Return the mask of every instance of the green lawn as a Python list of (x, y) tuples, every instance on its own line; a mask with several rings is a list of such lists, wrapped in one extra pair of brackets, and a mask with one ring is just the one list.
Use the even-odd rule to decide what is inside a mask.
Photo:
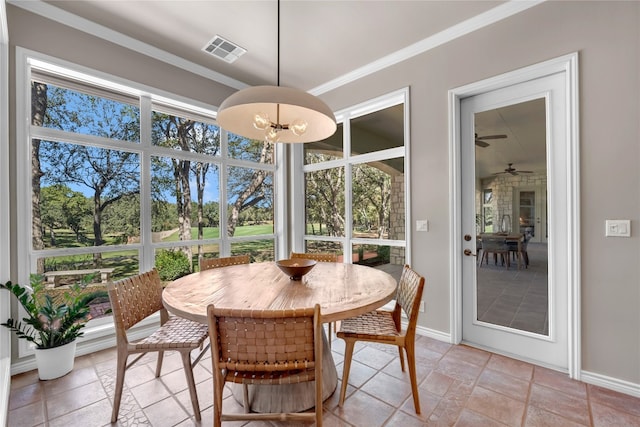
[[(239, 237), (256, 235), (273, 234), (273, 224), (265, 224), (263, 225), (241, 226), (236, 228), (234, 236)], [(203, 239), (215, 239), (220, 237), (220, 231), (218, 227), (205, 227), (203, 231)], [(176, 232), (162, 240), (166, 242), (173, 242), (179, 240), (178, 232)], [(192, 227), (192, 239), (196, 240), (198, 237), (198, 230), (196, 227)]]

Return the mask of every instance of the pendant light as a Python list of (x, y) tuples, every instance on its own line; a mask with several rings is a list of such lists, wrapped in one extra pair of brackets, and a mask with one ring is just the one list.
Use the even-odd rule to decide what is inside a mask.
[(334, 134), (337, 127), (335, 117), (332, 111), (322, 100), (302, 90), (280, 86), (280, 0), (278, 0), (277, 39), (277, 86), (256, 86), (241, 90), (226, 98), (218, 109), (217, 118), (218, 124), (225, 130), (250, 139), (264, 139), (269, 142), (301, 143), (319, 141), (327, 138)]

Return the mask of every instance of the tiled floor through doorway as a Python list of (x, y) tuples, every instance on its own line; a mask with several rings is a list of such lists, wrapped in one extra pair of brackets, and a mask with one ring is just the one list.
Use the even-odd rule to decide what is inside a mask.
[[(455, 346), (425, 337), (417, 339), (417, 366), (422, 415), (415, 415), (408, 375), (401, 372), (396, 348), (390, 346), (357, 344), (344, 408), (337, 407), (339, 390), (324, 403), (323, 425), (328, 427), (427, 426), (528, 426), (595, 426), (609, 427), (640, 426), (640, 399), (595, 386), (571, 380), (564, 374), (466, 346)], [(12, 378), (8, 421), (10, 427), (37, 426), (92, 427), (109, 426), (115, 376), (115, 348), (76, 358), (75, 368), (70, 374), (53, 381), (39, 381), (35, 371), (17, 375)], [(212, 383), (210, 358), (204, 359), (194, 368), (202, 417), (201, 424), (194, 421), (179, 354), (168, 352), (160, 379), (154, 379), (155, 356), (148, 356), (128, 371), (118, 426), (154, 426), (158, 427), (212, 425)], [(334, 339), (332, 349), (339, 377), (342, 371), (344, 345), (342, 340)], [(296, 425), (292, 423), (256, 422), (245, 424), (235, 422), (222, 425), (262, 427)], [(224, 401), (225, 411), (242, 410), (228, 392)]]
[(516, 263), (512, 261), (509, 268), (498, 263), (494, 264), (492, 259), (477, 268), (477, 306), (478, 319), (484, 322), (500, 325), (544, 335), (548, 335), (549, 330), (548, 317), (548, 276), (547, 245), (543, 243), (528, 243), (529, 267), (518, 269)]

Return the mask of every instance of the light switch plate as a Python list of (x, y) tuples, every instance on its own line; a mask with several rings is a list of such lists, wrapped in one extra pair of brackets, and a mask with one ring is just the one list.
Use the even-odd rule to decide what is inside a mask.
[(424, 231), (424, 232), (428, 231), (428, 220), (417, 220), (416, 223), (416, 231)]
[(616, 237), (630, 237), (631, 233), (630, 232), (630, 220), (606, 220), (606, 225), (605, 236)]

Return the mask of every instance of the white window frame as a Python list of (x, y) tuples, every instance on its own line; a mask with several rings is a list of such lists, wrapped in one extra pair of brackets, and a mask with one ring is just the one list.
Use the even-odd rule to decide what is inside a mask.
[[(92, 248), (102, 253), (117, 250), (139, 250), (139, 271), (146, 271), (154, 266), (156, 250), (163, 247), (184, 246), (185, 242), (163, 243), (152, 243), (150, 232), (150, 201), (151, 157), (156, 155), (207, 161), (201, 155), (153, 146), (151, 142), (151, 125), (141, 118), (148, 117), (154, 104), (172, 107), (186, 115), (209, 119), (206, 121), (215, 123), (216, 111), (209, 105), (155, 88), (137, 83), (17, 46), (16, 51), (16, 143), (17, 170), (16, 184), (18, 197), (17, 216), (17, 253), (22, 254), (18, 259), (18, 280), (22, 283), (28, 283), (30, 273), (35, 270), (38, 256), (42, 256), (41, 251), (33, 251), (31, 236), (32, 213), (31, 208), (31, 195), (30, 140), (35, 137), (70, 135), (57, 130), (31, 126), (31, 101), (30, 94), (31, 68), (35, 67), (58, 73), (66, 77), (120, 91), (140, 98), (140, 142), (124, 147), (120, 144), (116, 149), (138, 153), (140, 157), (141, 241), (137, 244)], [(230, 245), (235, 242), (250, 240), (273, 239), (275, 255), (284, 252), (281, 247), (286, 240), (282, 224), (282, 204), (276, 200), (276, 195), (283, 192), (278, 186), (284, 183), (282, 167), (285, 152), (279, 143), (274, 148), (274, 160), (272, 164), (261, 164), (260, 168), (272, 173), (274, 189), (274, 234), (245, 237), (229, 237), (221, 231), (219, 239), (193, 240), (185, 244), (193, 246), (202, 243), (219, 243), (221, 256), (229, 255)], [(85, 354), (115, 345), (115, 339), (112, 316), (91, 320), (87, 325), (83, 338), (79, 341), (77, 355)], [(226, 205), (226, 172), (228, 166), (237, 166), (255, 168), (256, 163), (226, 157), (227, 132), (221, 132), (221, 153), (214, 161), (208, 160), (219, 167), (220, 185), (220, 207)], [(19, 358), (33, 354), (33, 348), (24, 340), (19, 340), (18, 353)], [(47, 250), (45, 256), (57, 256), (76, 252), (71, 248)], [(140, 336), (157, 322), (155, 318), (141, 323)], [(90, 144), (94, 136), (74, 134), (73, 142), (80, 140)], [(28, 361), (24, 366), (13, 366), (12, 374), (34, 368)], [(220, 228), (224, 227), (226, 211), (221, 213)]]
[[(9, 54), (9, 41), (6, 14), (5, 2), (1, 2), (0, 7), (0, 251), (3, 255), (0, 259), (0, 279), (3, 283), (9, 279), (12, 255), (9, 232), (10, 228), (9, 218), (10, 214), (9, 179)], [(10, 330), (1, 327), (0, 334), (0, 426), (4, 426), (7, 422), (8, 407), (10, 390), (11, 336)], [(10, 295), (6, 292), (0, 292), (0, 318), (2, 322), (10, 316)]]
[[(410, 178), (410, 165), (409, 88), (407, 87), (339, 111), (335, 113), (337, 121), (343, 124), (343, 157), (329, 161), (304, 165), (304, 151), (302, 145), (294, 145), (291, 158), (292, 170), (292, 199), (290, 217), (292, 221), (293, 237), (293, 251), (298, 252), (304, 251), (306, 241), (328, 241), (341, 243), (345, 254), (350, 253), (352, 245), (357, 244), (404, 247), (405, 251), (405, 263), (410, 264), (411, 260), (411, 241)], [(399, 157), (403, 157), (404, 161), (405, 189), (405, 240), (398, 240), (363, 238), (354, 238), (352, 227), (346, 226), (344, 232), (344, 237), (322, 236), (313, 236), (305, 234), (305, 173), (332, 168), (345, 167), (345, 224), (351, 224), (353, 216), (352, 212), (351, 181), (352, 166)], [(351, 155), (350, 120), (400, 104), (404, 105), (404, 146), (357, 155)], [(352, 263), (351, 257), (345, 255), (344, 262)]]

